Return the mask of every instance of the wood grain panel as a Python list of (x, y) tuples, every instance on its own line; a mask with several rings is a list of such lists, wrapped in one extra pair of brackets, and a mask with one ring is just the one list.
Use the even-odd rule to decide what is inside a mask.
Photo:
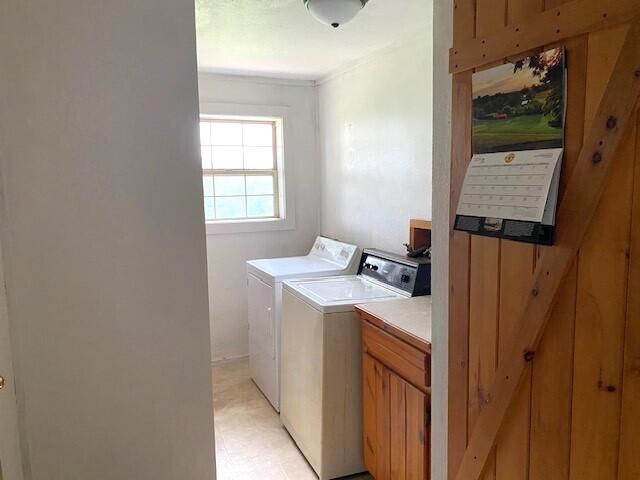
[[(471, 110), (472, 104), (471, 71), (452, 76), (452, 131), (450, 185), (450, 219), (449, 223), (450, 237), (449, 272), (449, 380), (448, 405), (449, 409), (448, 422), (448, 479), (454, 479), (467, 444), (468, 426), (468, 362), (470, 259), (470, 236), (466, 233), (453, 231), (453, 223), (465, 173), (471, 158)], [(475, 37), (475, 0), (454, 0), (453, 43), (462, 41)]]
[[(518, 389), (480, 479), (503, 480), (628, 480), (640, 478), (640, 299), (637, 293), (640, 282), (640, 220), (640, 168), (633, 168), (639, 157), (638, 131), (635, 120), (621, 143), (600, 203), (577, 259), (570, 268), (566, 260), (564, 277), (543, 337)], [(478, 67), (483, 69), (505, 57), (512, 58), (527, 50), (544, 48), (540, 43), (555, 42), (573, 35), (579, 36), (567, 39), (568, 87), (565, 146), (560, 193), (561, 204), (583, 146), (583, 140), (597, 114), (599, 126), (607, 117), (597, 111), (628, 27), (611, 27), (630, 20), (640, 8), (636, 0), (602, 2), (595, 0), (458, 0), (454, 2), (454, 47), (452, 53), (453, 91), (451, 194), (451, 221), (455, 214), (462, 179), (471, 154), (471, 73), (461, 68)], [(531, 302), (531, 285), (517, 275), (530, 260), (559, 259), (558, 247), (534, 247), (452, 232), (450, 242), (450, 290), (449, 479), (454, 478), (473, 430), (482, 411), (494, 411), (490, 403), (504, 390), (513, 395), (515, 367), (506, 370), (508, 388), (495, 390), (493, 382), (500, 359), (508, 356), (515, 363), (519, 347), (508, 353), (508, 339), (519, 329), (518, 307)], [(461, 471), (463, 480), (476, 480), (465, 473), (478, 471), (472, 467)], [(487, 442), (476, 449), (484, 457), (490, 446)], [(610, 138), (605, 131), (602, 135), (605, 152)], [(574, 178), (569, 199), (577, 199)], [(581, 167), (582, 177), (596, 173)], [(542, 283), (540, 297), (552, 282)], [(615, 89), (623, 99), (627, 88)], [(569, 221), (560, 219), (559, 233)], [(542, 9), (547, 11), (544, 17), (535, 14)], [(521, 287), (525, 298), (517, 298)], [(581, 215), (579, 207), (571, 215)]]
[[(536, 257), (535, 246), (505, 240), (501, 242), (500, 265), (500, 286), (498, 363), (508, 353), (507, 349), (520, 329), (520, 315), (523, 303), (526, 299), (533, 274)], [(529, 468), (530, 404), (531, 383), (529, 370), (498, 439), (496, 449), (496, 479), (501, 480), (525, 479)]]
[(559, 6), (572, 0), (545, 0), (545, 10), (554, 8)]
[(508, 0), (507, 11), (507, 23), (508, 25), (524, 21), (530, 16), (543, 11), (545, 4), (545, 0)]
[[(469, 359), (469, 432), (473, 431), (476, 418), (482, 410), (487, 397), (488, 391), (494, 380), (498, 357), (498, 330), (500, 283), (500, 240), (473, 236), (471, 240), (470, 328)], [(508, 15), (507, 0), (476, 0), (476, 37), (483, 37), (506, 25)], [(490, 456), (482, 476), (482, 480), (492, 480), (496, 478), (495, 452)]]
[(480, 38), (489, 35), (496, 30), (504, 27), (507, 19), (507, 0), (476, 0), (476, 37)]
[(569, 476), (569, 466), (571, 434), (571, 420), (573, 365), (573, 355), (577, 269), (574, 264), (567, 276), (548, 324), (546, 333), (535, 356), (532, 374), (530, 464), (529, 480), (567, 480)]
[(425, 445), (429, 438), (429, 430), (427, 426), (426, 412), (428, 407), (427, 398), (421, 391), (406, 382), (405, 387), (407, 426), (406, 433), (407, 437), (406, 442), (407, 447), (406, 456), (406, 480), (428, 480), (429, 462), (428, 450)]
[[(449, 385), (448, 402), (449, 406), (448, 427), (448, 474), (450, 479), (454, 478), (465, 450), (467, 441), (468, 391), (468, 339), (469, 317), (470, 251), (470, 237), (467, 233), (453, 231), (452, 227), (459, 195), (466, 169), (471, 157), (471, 71), (453, 76), (452, 90), (454, 97), (452, 116), (452, 142), (450, 210), (449, 297)], [(475, 17), (473, 0), (456, 3), (454, 26), (456, 38), (463, 38), (469, 33), (473, 34)]]
[[(508, 353), (507, 349), (519, 329), (521, 305), (525, 301), (535, 265), (537, 250), (535, 246), (502, 240), (500, 266), (500, 299), (498, 363)], [(530, 410), (531, 394), (531, 367), (529, 367), (515, 400), (496, 443), (496, 480), (526, 479), (529, 467)], [(544, 7), (544, 0), (509, 0), (507, 19), (509, 25), (516, 24), (525, 21), (529, 16), (541, 12)]]
[[(568, 480), (570, 451), (575, 311), (577, 273), (575, 264), (567, 276), (549, 321), (546, 333), (536, 354), (532, 367), (530, 465), (529, 480)], [(565, 136), (565, 146), (559, 195), (561, 202), (568, 180), (572, 174), (583, 143), (587, 60), (587, 35), (569, 40), (565, 45), (568, 69), (567, 74), (568, 88)], [(543, 255), (550, 247), (538, 247), (539, 255)]]
[(406, 435), (407, 415), (405, 396), (405, 382), (397, 375), (391, 373), (389, 378), (390, 404), (390, 478), (394, 480), (406, 480), (406, 459), (407, 439)]
[(469, 445), (457, 473), (457, 480), (477, 479), (491, 452), (496, 438), (525, 372), (526, 363), (523, 357), (523, 352), (537, 349), (544, 332), (559, 290), (578, 252), (583, 245), (607, 188), (608, 184), (624, 143), (624, 133), (634, 112), (640, 93), (640, 77), (635, 73), (640, 62), (640, 21), (635, 21), (627, 36), (599, 107), (595, 118), (587, 136), (557, 216), (558, 232), (555, 245), (538, 263), (531, 288), (522, 315), (523, 320), (521, 334), (509, 350), (508, 359), (500, 367), (490, 395), (476, 423), (476, 427), (469, 440)]
[[(546, 44), (561, 42), (573, 37), (627, 23), (640, 14), (640, 3), (636, 0), (617, 0), (613, 2), (604, 2), (600, 0), (575, 0), (532, 16), (517, 26), (500, 27), (496, 24), (486, 35), (482, 35), (479, 28), (477, 38), (461, 42), (455, 42), (450, 52), (450, 71), (455, 74), (469, 69), (481, 67), (491, 62), (495, 62), (508, 57), (514, 57)], [(477, 18), (482, 19), (495, 12), (484, 7), (483, 12), (477, 11)], [(503, 0), (494, 1), (484, 0), (482, 5), (491, 4), (502, 5)]]
[(427, 374), (426, 370), (427, 358), (426, 354), (403, 342), (391, 335), (365, 321), (362, 322), (363, 340), (363, 344), (365, 351), (385, 365), (398, 373), (418, 387), (427, 392)]
[(383, 366), (379, 362), (375, 362), (376, 388), (376, 419), (377, 423), (376, 428), (376, 458), (377, 462), (376, 469), (376, 480), (392, 480), (390, 474), (390, 438), (388, 433), (390, 428), (390, 388), (389, 384), (390, 378), (390, 372)]
[(636, 145), (634, 175), (633, 210), (631, 225), (629, 279), (627, 298), (627, 317), (626, 322), (621, 419), (620, 448), (618, 472), (618, 480), (635, 480), (640, 478), (640, 328), (640, 267), (640, 112), (636, 124)]
[[(622, 369), (626, 297), (628, 273), (629, 227), (631, 212), (633, 177), (628, 173), (632, 171), (634, 158), (635, 122), (631, 126), (618, 150), (610, 178), (579, 254), (575, 339), (572, 428), (572, 446), (569, 477), (573, 480), (597, 480), (616, 477), (617, 473)], [(626, 27), (591, 34), (589, 40), (588, 74), (585, 116), (587, 125), (591, 122), (616, 61), (627, 31)]]
[[(469, 333), (469, 421), (468, 431), (472, 433), (476, 421), (485, 403), (488, 399), (488, 392), (494, 381), (497, 363), (499, 281), (500, 240), (486, 237), (472, 236), (471, 241), (471, 262), (470, 314)], [(482, 479), (490, 479), (495, 477), (495, 457), (491, 455)]]
[(377, 477), (377, 469), (376, 446), (377, 439), (376, 384), (376, 375), (375, 360), (369, 355), (365, 353), (363, 356), (363, 437), (363, 452), (365, 468), (375, 477)]
[(454, 0), (453, 25), (453, 44), (460, 43), (475, 38), (475, 26), (476, 22), (475, 18), (476, 14), (476, 0)]
[(405, 343), (427, 354), (431, 355), (431, 344), (422, 338), (416, 336), (402, 329), (390, 324), (379, 318), (368, 310), (367, 304), (356, 305), (355, 309), (360, 315), (362, 319), (374, 326), (395, 337)]

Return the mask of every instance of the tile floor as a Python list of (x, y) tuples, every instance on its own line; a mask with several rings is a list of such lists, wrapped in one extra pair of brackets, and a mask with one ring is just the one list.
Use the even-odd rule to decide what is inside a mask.
[[(302, 455), (285, 429), (281, 426), (278, 415), (249, 378), (248, 360), (213, 366), (213, 392), (215, 419), (217, 473), (218, 480), (317, 480), (317, 477)], [(350, 480), (374, 480), (369, 474), (346, 477)]]

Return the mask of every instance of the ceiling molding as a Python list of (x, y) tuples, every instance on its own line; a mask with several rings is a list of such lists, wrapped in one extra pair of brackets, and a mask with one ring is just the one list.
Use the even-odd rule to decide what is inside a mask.
[(391, 44), (372, 52), (365, 56), (336, 69), (326, 75), (321, 77), (315, 81), (315, 85), (319, 86), (339, 78), (365, 65), (375, 62), (379, 57), (403, 48), (410, 43), (424, 41), (426, 48), (430, 39), (430, 32), (425, 29), (420, 29), (414, 31), (403, 38), (396, 41)]
[(314, 87), (318, 83), (314, 80), (294, 79), (275, 77), (260, 76), (247, 74), (224, 73), (220, 73), (213, 71), (199, 71), (198, 74), (199, 78), (207, 78), (220, 81), (239, 82), (269, 85), (278, 85), (300, 87)]

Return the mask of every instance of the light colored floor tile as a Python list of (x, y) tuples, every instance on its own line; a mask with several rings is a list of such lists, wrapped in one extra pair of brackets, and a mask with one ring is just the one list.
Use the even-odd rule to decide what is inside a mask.
[[(218, 480), (317, 480), (315, 473), (281, 424), (278, 415), (261, 393), (249, 377), (248, 360), (243, 360), (213, 366), (213, 394), (216, 431), (216, 455)], [(349, 480), (373, 480), (369, 474), (348, 477)]]

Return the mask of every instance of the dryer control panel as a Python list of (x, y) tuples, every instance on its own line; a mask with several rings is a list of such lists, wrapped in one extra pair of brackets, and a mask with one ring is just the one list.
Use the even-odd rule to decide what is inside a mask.
[(414, 259), (395, 254), (372, 249), (365, 249), (360, 263), (359, 274), (408, 293), (412, 296), (431, 295), (431, 263), (429, 259)]

